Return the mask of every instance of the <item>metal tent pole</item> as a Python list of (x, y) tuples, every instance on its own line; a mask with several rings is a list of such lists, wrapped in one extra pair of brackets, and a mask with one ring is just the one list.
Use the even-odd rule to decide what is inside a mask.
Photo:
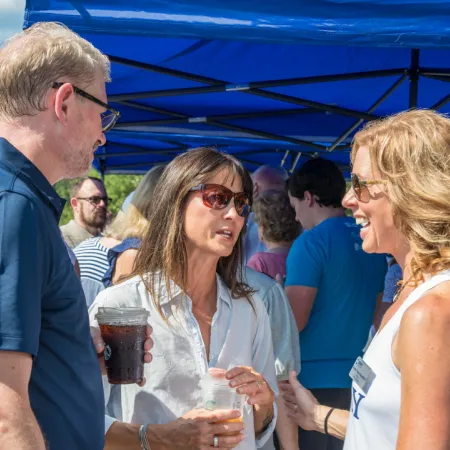
[(419, 72), (419, 67), (420, 49), (411, 49), (411, 63), (409, 71), (410, 84), (409, 95), (409, 108), (416, 108), (418, 103), (418, 94)]

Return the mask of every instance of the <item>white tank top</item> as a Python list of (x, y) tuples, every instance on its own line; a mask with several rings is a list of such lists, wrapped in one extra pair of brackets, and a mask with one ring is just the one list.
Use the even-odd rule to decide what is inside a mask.
[(397, 441), (401, 401), (401, 375), (395, 366), (392, 359), (392, 343), (399, 330), (400, 324), (405, 311), (428, 291), (443, 282), (450, 281), (450, 269), (434, 276), (413, 291), (384, 327), (373, 339), (363, 359), (370, 367), (376, 376), (366, 395), (354, 381), (352, 385), (352, 400), (348, 425), (344, 446), (344, 450), (395, 450)]

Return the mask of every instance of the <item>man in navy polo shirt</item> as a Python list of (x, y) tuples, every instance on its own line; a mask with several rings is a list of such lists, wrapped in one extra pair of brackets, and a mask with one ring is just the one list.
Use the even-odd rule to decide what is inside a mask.
[(104, 445), (104, 402), (101, 375), (96, 352), (90, 337), (88, 317), (81, 285), (73, 269), (57, 224), (65, 203), (51, 186), (58, 180), (80, 176), (89, 169), (96, 147), (105, 143), (104, 132), (115, 123), (117, 113), (107, 110), (105, 84), (109, 79), (109, 60), (89, 43), (61, 25), (41, 23), (14, 37), (0, 51), (0, 400), (0, 450), (102, 450)]

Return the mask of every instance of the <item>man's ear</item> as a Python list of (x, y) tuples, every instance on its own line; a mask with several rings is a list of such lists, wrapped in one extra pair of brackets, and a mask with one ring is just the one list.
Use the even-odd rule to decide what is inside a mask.
[(56, 90), (56, 94), (54, 98), (54, 102), (53, 107), (56, 115), (59, 121), (64, 125), (68, 125), (68, 117), (71, 110), (70, 106), (72, 105), (74, 100), (75, 94), (73, 87), (70, 83), (66, 83)]
[(308, 207), (312, 207), (315, 202), (315, 198), (314, 197), (309, 191), (305, 191), (304, 196), (304, 200), (306, 200), (306, 203)]
[(79, 204), (79, 202), (77, 198), (73, 197), (70, 200), (70, 202), (72, 209), (76, 210)]

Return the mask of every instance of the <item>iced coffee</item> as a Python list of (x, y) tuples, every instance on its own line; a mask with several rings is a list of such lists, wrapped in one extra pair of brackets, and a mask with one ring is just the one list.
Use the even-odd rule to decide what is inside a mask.
[(142, 381), (144, 377), (144, 343), (146, 339), (146, 330), (149, 313), (145, 309), (136, 307), (120, 308), (116, 308), (100, 307), (96, 316), (105, 345), (104, 356), (108, 379), (110, 384), (129, 384), (138, 383)]

